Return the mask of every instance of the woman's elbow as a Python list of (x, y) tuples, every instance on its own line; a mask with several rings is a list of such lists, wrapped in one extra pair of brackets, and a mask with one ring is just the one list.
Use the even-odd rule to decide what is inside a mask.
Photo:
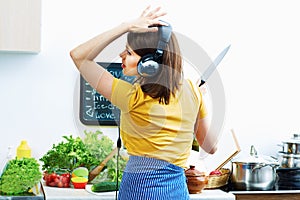
[(212, 147), (208, 153), (210, 154), (214, 154), (217, 150), (217, 147), (215, 146), (213, 147)]
[(80, 64), (82, 63), (82, 59), (81, 59), (79, 54), (77, 53), (76, 49), (74, 49), (69, 52), (71, 53), (69, 53), (71, 58), (78, 69), (79, 69)]
[(199, 146), (207, 153), (210, 154), (214, 154), (217, 150), (217, 145), (210, 143), (203, 143)]

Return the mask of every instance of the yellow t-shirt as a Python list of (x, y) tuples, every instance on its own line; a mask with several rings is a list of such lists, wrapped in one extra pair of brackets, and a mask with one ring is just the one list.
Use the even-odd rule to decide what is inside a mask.
[(139, 84), (131, 84), (125, 81), (115, 78), (113, 84), (111, 102), (121, 110), (120, 125), (120, 130), (123, 143), (130, 155), (143, 156), (164, 160), (181, 167), (186, 168), (186, 162), (189, 156), (193, 139), (194, 127), (198, 112), (200, 112), (200, 117), (204, 118), (207, 114), (205, 106), (203, 102), (201, 93), (198, 87), (188, 80), (184, 80), (181, 89), (177, 92), (175, 98), (172, 94), (169, 105), (159, 104), (158, 99), (154, 99), (148, 95), (144, 94)]

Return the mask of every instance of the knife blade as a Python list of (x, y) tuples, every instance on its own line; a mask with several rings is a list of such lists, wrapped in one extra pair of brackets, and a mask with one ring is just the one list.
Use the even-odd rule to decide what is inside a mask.
[(203, 85), (207, 80), (216, 68), (218, 65), (222, 60), (228, 51), (231, 45), (230, 45), (226, 47), (215, 59), (208, 67), (202, 75), (201, 77), (201, 81), (199, 85), (199, 87)]

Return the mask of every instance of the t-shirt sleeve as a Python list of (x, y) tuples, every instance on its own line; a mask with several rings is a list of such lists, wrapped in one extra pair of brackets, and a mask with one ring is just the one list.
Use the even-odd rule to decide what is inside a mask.
[(129, 103), (133, 86), (133, 85), (123, 80), (122, 80), (115, 78), (114, 79), (112, 87), (112, 90), (111, 103), (116, 106), (124, 112), (128, 112), (129, 107)]

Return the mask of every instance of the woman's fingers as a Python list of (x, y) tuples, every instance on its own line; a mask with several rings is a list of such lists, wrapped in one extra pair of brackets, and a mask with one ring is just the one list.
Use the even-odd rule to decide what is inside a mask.
[(157, 7), (157, 8), (148, 13), (148, 17), (152, 18), (152, 19), (156, 18), (157, 15), (161, 8), (162, 7)]
[(151, 5), (147, 6), (147, 8), (142, 12), (141, 17), (146, 17), (146, 16), (149, 11), (151, 6), (149, 6)]
[(157, 8), (151, 10), (150, 6), (148, 6), (142, 13), (140, 17), (130, 23), (132, 23), (132, 25), (129, 31), (134, 32), (154, 32), (158, 30), (157, 25), (162, 25), (160, 26), (167, 25), (167, 24), (159, 20), (159, 17), (166, 15), (167, 13), (161, 11), (161, 7), (157, 7)]
[(159, 12), (161, 11), (161, 7), (158, 7), (151, 11), (150, 10), (150, 6), (149, 6), (143, 11), (141, 16), (144, 17), (146, 17), (150, 19), (155, 19), (162, 16), (166, 15), (166, 12)]

